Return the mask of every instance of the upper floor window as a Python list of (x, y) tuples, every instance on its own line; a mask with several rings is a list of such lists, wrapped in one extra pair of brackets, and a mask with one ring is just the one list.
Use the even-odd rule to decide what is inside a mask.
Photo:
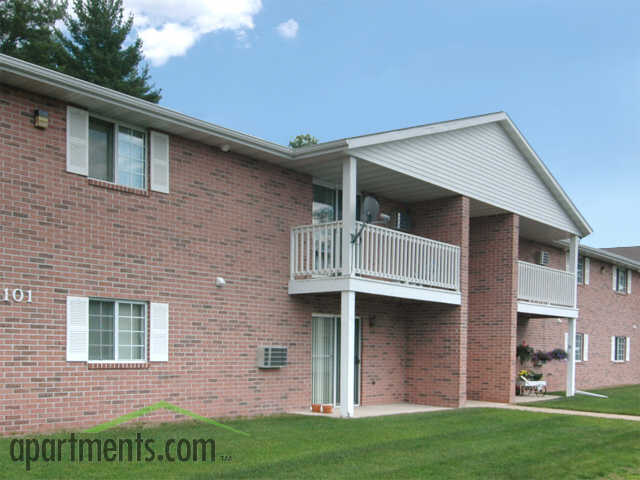
[(578, 257), (577, 274), (577, 280), (578, 284), (584, 284), (585, 282), (585, 257), (581, 256)]
[(615, 290), (618, 292), (628, 292), (628, 279), (627, 270), (618, 267), (616, 270), (616, 277)]
[[(313, 183), (313, 199), (312, 212), (313, 224), (319, 224), (332, 222), (342, 220), (342, 190), (327, 187)], [(356, 204), (356, 220), (361, 220), (361, 195), (357, 195)]]
[(89, 177), (106, 181), (129, 187), (141, 189), (146, 188), (146, 135), (144, 131), (113, 123), (94, 117), (90, 117), (89, 122)]

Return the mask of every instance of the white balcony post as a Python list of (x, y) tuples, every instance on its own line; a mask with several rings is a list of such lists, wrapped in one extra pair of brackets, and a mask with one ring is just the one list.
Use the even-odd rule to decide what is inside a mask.
[(341, 342), (340, 365), (340, 385), (341, 417), (353, 417), (354, 413), (354, 369), (355, 347), (355, 291), (341, 291)]
[(569, 248), (568, 271), (574, 274), (575, 279), (573, 287), (573, 306), (576, 307), (577, 305), (577, 278), (578, 264), (579, 238), (577, 235), (572, 235), (569, 244)]
[(342, 274), (346, 276), (352, 274), (353, 270), (353, 259), (352, 236), (356, 231), (356, 224), (357, 170), (357, 160), (352, 157), (348, 157), (343, 160), (342, 179), (342, 213), (343, 223), (342, 246)]
[(566, 396), (571, 397), (575, 395), (575, 381), (576, 365), (575, 344), (576, 340), (577, 318), (568, 318), (568, 338), (567, 345), (568, 363), (567, 368), (566, 391)]

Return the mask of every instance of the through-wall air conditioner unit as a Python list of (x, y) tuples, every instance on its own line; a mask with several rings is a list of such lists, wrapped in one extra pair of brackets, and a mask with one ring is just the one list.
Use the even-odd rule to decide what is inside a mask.
[(257, 353), (257, 364), (258, 368), (270, 369), (271, 368), (279, 368), (287, 365), (287, 357), (288, 351), (286, 346), (259, 346)]
[(550, 259), (550, 255), (548, 251), (544, 251), (542, 250), (538, 252), (538, 264), (544, 266), (548, 266), (549, 264)]

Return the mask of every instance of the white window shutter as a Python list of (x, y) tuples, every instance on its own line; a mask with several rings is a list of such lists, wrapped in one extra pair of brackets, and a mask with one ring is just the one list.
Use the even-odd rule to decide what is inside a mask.
[(568, 351), (568, 332), (565, 332), (564, 335), (564, 349), (567, 353)]
[(615, 336), (612, 336), (611, 339), (611, 361), (615, 361), (615, 355), (616, 345)]
[(170, 173), (169, 148), (169, 136), (162, 133), (152, 131), (150, 134), (150, 143), (151, 175), (150, 188), (152, 190), (164, 193), (169, 193)]
[(590, 260), (587, 256), (584, 259), (584, 270), (583, 274), (584, 278), (584, 284), (588, 286), (590, 279)]
[(627, 270), (627, 293), (630, 294), (632, 293), (632, 270), (628, 269), (630, 270)]
[(86, 297), (77, 297), (67, 296), (67, 332), (66, 357), (67, 361), (88, 361), (89, 332), (89, 299)]
[(630, 360), (630, 337), (626, 337), (626, 361), (629, 362)]
[(617, 268), (615, 265), (614, 265), (612, 269), (612, 288), (615, 292), (616, 288)]
[(585, 333), (584, 335), (583, 333), (583, 361), (588, 361), (589, 347), (589, 335)]
[(69, 106), (67, 108), (67, 121), (66, 130), (67, 136), (66, 155), (67, 163), (66, 168), (68, 172), (88, 176), (89, 170), (89, 113), (84, 110)]
[(166, 303), (151, 303), (150, 308), (150, 350), (149, 361), (168, 361), (169, 315), (169, 305)]

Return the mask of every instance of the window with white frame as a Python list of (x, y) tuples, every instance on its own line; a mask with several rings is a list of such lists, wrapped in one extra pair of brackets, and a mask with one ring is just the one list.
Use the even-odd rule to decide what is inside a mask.
[(613, 360), (620, 362), (625, 361), (626, 356), (627, 344), (627, 338), (622, 336), (616, 336), (613, 343), (614, 349), (613, 356)]
[(578, 284), (585, 284), (585, 257), (581, 256), (578, 257), (577, 272), (577, 280)]
[(89, 177), (130, 187), (141, 189), (146, 188), (146, 135), (144, 131), (104, 120), (96, 117), (89, 117)]
[(628, 287), (627, 286), (628, 278), (627, 271), (623, 268), (618, 267), (616, 270), (616, 292), (627, 292)]
[(89, 304), (89, 338), (88, 361), (110, 361), (121, 362), (142, 361), (146, 360), (146, 329), (147, 307), (145, 303), (141, 302), (106, 300), (90, 299)]
[(576, 333), (575, 344), (575, 360), (580, 362), (584, 360), (584, 335), (581, 333)]

